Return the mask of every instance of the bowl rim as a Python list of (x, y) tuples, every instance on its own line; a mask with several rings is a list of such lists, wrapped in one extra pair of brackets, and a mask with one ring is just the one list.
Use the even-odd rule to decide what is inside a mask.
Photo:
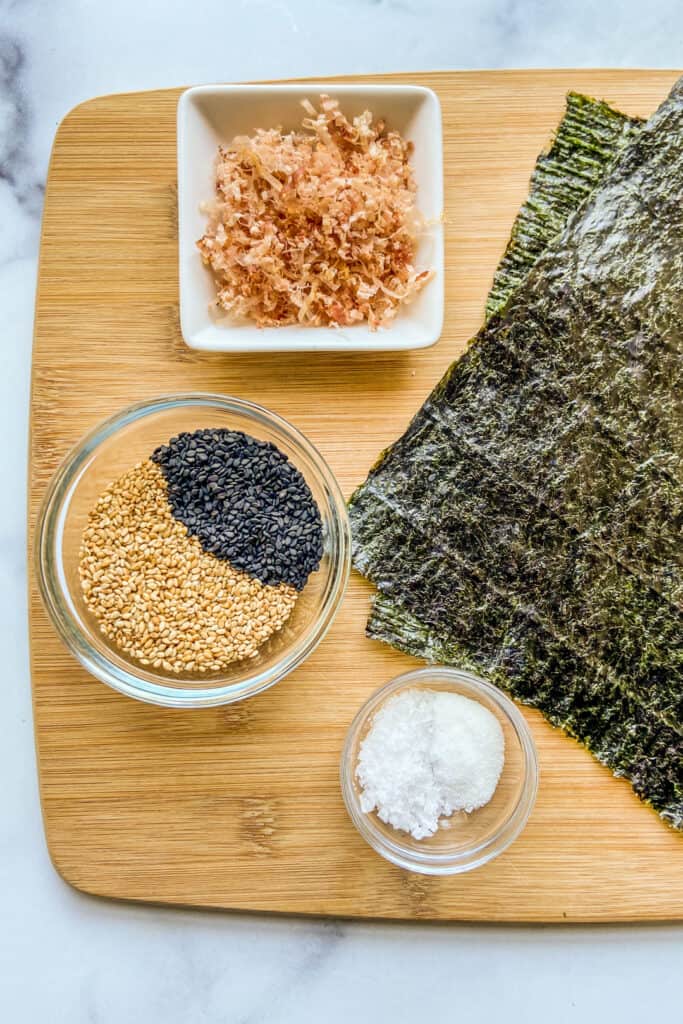
[[(70, 449), (49, 481), (38, 512), (33, 543), (35, 573), (43, 603), (61, 641), (91, 675), (117, 691), (144, 702), (170, 707), (203, 707), (229, 704), (261, 693), (290, 673), (312, 653), (327, 633), (343, 600), (350, 573), (351, 533), (344, 498), (335, 476), (318, 449), (295, 427), (281, 416), (254, 402), (232, 396), (208, 392), (172, 393), (132, 404), (98, 424)], [(59, 553), (60, 538), (72, 494), (98, 448), (125, 427), (157, 413), (194, 406), (219, 409), (244, 416), (275, 431), (304, 453), (318, 474), (329, 499), (331, 529), (335, 532), (331, 546), (336, 553), (327, 595), (318, 616), (283, 659), (237, 683), (202, 687), (168, 686), (139, 678), (133, 670), (123, 669), (93, 647), (69, 610), (69, 589), (64, 580)]]
[[(487, 863), (504, 852), (523, 831), (534, 805), (538, 788), (539, 772), (537, 750), (529, 727), (520, 711), (511, 699), (492, 683), (468, 671), (445, 666), (433, 665), (412, 670), (395, 677), (372, 693), (356, 714), (346, 734), (340, 762), (340, 781), (343, 799), (348, 813), (359, 834), (376, 852), (392, 863), (408, 871), (430, 875), (452, 875), (467, 872)], [(368, 720), (392, 693), (407, 688), (425, 688), (442, 683), (458, 684), (459, 690), (474, 699), (483, 694), (490, 698), (511, 726), (519, 741), (524, 763), (524, 779), (517, 802), (505, 819), (488, 838), (455, 853), (442, 853), (414, 850), (400, 840), (401, 832), (394, 829), (395, 837), (383, 834), (374, 824), (372, 815), (361, 810), (354, 782), (355, 768), (353, 749), (358, 735)]]

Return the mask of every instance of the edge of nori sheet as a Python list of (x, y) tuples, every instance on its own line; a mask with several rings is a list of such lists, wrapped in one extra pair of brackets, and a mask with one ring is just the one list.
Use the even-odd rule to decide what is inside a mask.
[(498, 266), (486, 302), (485, 313), (486, 319), (500, 311), (550, 242), (561, 232), (570, 216), (599, 183), (613, 158), (635, 135), (643, 123), (641, 119), (627, 116), (604, 102), (572, 91), (567, 94), (565, 113), (558, 127), (549, 150), (538, 157), (530, 182), (529, 193), (514, 222), (507, 246)]

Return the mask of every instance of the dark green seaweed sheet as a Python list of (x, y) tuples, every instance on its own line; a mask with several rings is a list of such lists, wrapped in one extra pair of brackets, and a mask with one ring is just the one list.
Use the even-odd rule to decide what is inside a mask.
[[(683, 201), (659, 178), (661, 195), (652, 196), (656, 214), (640, 201), (638, 174), (627, 168), (622, 182), (610, 188), (616, 209), (596, 215), (597, 203), (591, 200), (583, 217), (568, 229), (567, 250), (556, 254), (557, 262), (547, 269), (542, 256), (519, 295), (513, 296), (506, 311), (484, 329), (469, 352), (448, 373), (418, 414), (413, 426), (428, 418), (437, 419), (456, 437), (466, 437), (472, 447), (510, 477), (678, 605), (683, 607), (683, 549), (680, 542), (683, 519), (682, 461), (683, 437), (683, 344), (680, 325), (683, 270)], [(611, 225), (610, 216), (629, 224), (649, 256), (644, 259)], [(600, 264), (591, 276), (570, 253), (582, 229), (581, 247)], [(662, 258), (662, 237), (668, 237), (674, 253)], [(672, 213), (665, 225), (660, 224), (659, 206)], [(609, 239), (600, 242), (600, 215)], [(642, 148), (643, 132), (627, 151)], [(631, 260), (634, 272), (626, 274), (622, 262)], [(596, 279), (600, 280), (601, 307), (596, 299)], [(677, 150), (675, 131), (667, 150)], [(655, 169), (663, 176), (666, 162)], [(536, 279), (546, 287), (533, 288)]]
[[(673, 346), (658, 348), (655, 338), (645, 367), (634, 359), (627, 375), (619, 372), (601, 342), (602, 325), (596, 327), (591, 350), (582, 347), (574, 321), (567, 317), (564, 336), (557, 315), (554, 330), (541, 323), (536, 336), (538, 358), (521, 358), (514, 346), (522, 347), (538, 322), (531, 304), (513, 298), (506, 316), (492, 320), (481, 339), (446, 376), (418, 414), (417, 425), (428, 419), (439, 421), (453, 437), (464, 438), (484, 458), (626, 565), (679, 606), (683, 606), (683, 549), (680, 542), (683, 519), (683, 489), (680, 482), (683, 444), (683, 339), (677, 321), (682, 298), (670, 290), (668, 309), (663, 302), (651, 310), (651, 319), (641, 319), (637, 330), (657, 330), (654, 326), (668, 317)], [(627, 382), (642, 390), (640, 417), (634, 410), (638, 403), (629, 401)], [(616, 306), (610, 306), (610, 319), (629, 336), (634, 328), (620, 320)], [(609, 416), (600, 412), (596, 398), (611, 405)], [(554, 289), (547, 301), (562, 301)], [(657, 407), (660, 415), (645, 417)], [(683, 288), (683, 265), (678, 284)], [(586, 328), (594, 322), (587, 313)], [(683, 247), (683, 219), (679, 244)], [(547, 352), (554, 342), (558, 352)]]
[[(377, 504), (386, 505), (392, 516), (389, 531), (385, 519), (381, 531), (396, 534), (399, 516), (404, 520), (400, 557), (402, 574), (410, 573), (413, 594), (419, 585), (420, 565), (416, 560), (417, 531), (427, 536), (436, 548), (480, 575), (483, 587), (503, 591), (518, 608), (527, 609), (556, 636), (571, 643), (580, 654), (603, 665), (618, 678), (621, 687), (683, 733), (683, 617), (660, 595), (600, 552), (556, 515), (498, 474), (462, 441), (445, 436), (437, 424), (424, 423), (417, 443), (405, 449), (399, 441), (388, 456), (380, 489), (371, 480), (354, 501), (354, 527), (358, 567), (382, 587), (390, 561), (373, 547), (378, 535)], [(449, 475), (440, 473), (440, 452), (449, 446)], [(421, 607), (426, 615), (429, 595), (420, 592)], [(374, 565), (382, 569), (374, 578)]]
[(614, 157), (635, 134), (643, 122), (639, 119), (628, 117), (605, 103), (570, 91), (566, 99), (566, 110), (549, 150), (538, 158), (530, 184), (530, 192), (515, 221), (506, 250), (496, 272), (486, 305), (486, 319), (500, 311), (544, 250), (563, 230), (569, 217), (587, 197), (601, 180)]
[[(680, 828), (683, 824), (683, 737), (625, 691), (604, 666), (594, 664), (579, 655), (576, 650), (549, 633), (528, 610), (513, 607), (504, 594), (482, 586), (481, 578), (461, 564), (446, 576), (442, 570), (449, 553), (436, 549), (430, 537), (416, 544), (415, 557), (421, 560), (421, 569), (409, 594), (401, 589), (401, 551), (396, 550), (392, 565), (385, 568), (367, 634), (430, 660), (464, 666), (493, 679), (519, 699), (542, 710), (553, 721), (581, 740), (617, 774), (630, 778), (638, 794), (651, 802), (665, 819)], [(393, 534), (405, 543), (409, 532), (408, 524), (401, 523)], [(385, 507), (384, 529), (388, 526), (392, 511)], [(427, 613), (423, 601), (426, 591), (429, 596)]]
[[(670, 391), (680, 364), (680, 307), (681, 175), (681, 85), (613, 169), (606, 186), (587, 204), (559, 242), (537, 264), (528, 281), (460, 363), (448, 373), (408, 431), (403, 444), (412, 445), (424, 424), (436, 422), (454, 438), (462, 437), (494, 470), (556, 511), (557, 515), (609, 551), (615, 533), (606, 529), (626, 523), (613, 554), (634, 566), (642, 577), (675, 597), (679, 580), (662, 558), (669, 558), (671, 544), (648, 521), (628, 520), (629, 499), (639, 498), (640, 516), (655, 498), (663, 509), (664, 526), (675, 521), (680, 445), (680, 407), (672, 406)], [(522, 619), (524, 643), (517, 642), (515, 659), (507, 658), (503, 623), (493, 634), (500, 648), (494, 664), (514, 672), (507, 685), (585, 741), (616, 772), (625, 774), (667, 819), (680, 823), (680, 811), (671, 811), (671, 793), (665, 798), (658, 772), (681, 782), (681, 757), (668, 742), (663, 749), (669, 760), (647, 762), (655, 776), (643, 783), (646, 754), (631, 744), (628, 754), (614, 744), (590, 739), (614, 719), (616, 700), (629, 702), (631, 718), (621, 724), (628, 735), (649, 730), (648, 744), (669, 733), (656, 713), (631, 696), (646, 679), (626, 680), (600, 659), (609, 656), (609, 647), (582, 663), (587, 678), (600, 679), (587, 706), (580, 690), (580, 674), (574, 673), (559, 707), (536, 699), (533, 682), (541, 693), (550, 681), (547, 672), (568, 665), (576, 653), (540, 623), (535, 606), (521, 608), (498, 593), (495, 602)], [(398, 532), (358, 534), (355, 509), (373, 495), (361, 488), (352, 505), (358, 565), (386, 585), (388, 564), (395, 565), (393, 626), (388, 628), (390, 606), (383, 595), (369, 627), (372, 633), (427, 657), (438, 638), (463, 661), (481, 648), (481, 635), (462, 632), (479, 599), (487, 615), (474, 615), (478, 630), (492, 625), (494, 607), (478, 583), (465, 610), (465, 623), (452, 623), (452, 607), (462, 572), (445, 575), (431, 537), (419, 552), (420, 579), (400, 574), (401, 544), (416, 542)], [(422, 608), (406, 610), (411, 594), (430, 592), (430, 621), (424, 622)], [(419, 647), (414, 627), (416, 620), (428, 629), (430, 646)], [(375, 493), (386, 477), (386, 458), (370, 477)], [(524, 665), (529, 693), (516, 689), (520, 664)], [(547, 433), (535, 447), (533, 426), (540, 422)], [(447, 445), (438, 471), (450, 472)], [(572, 726), (575, 700), (581, 709), (580, 726)], [(397, 627), (404, 614), (411, 645)], [(503, 545), (503, 563), (518, 548)], [(375, 508), (378, 521), (387, 509)]]
[[(487, 318), (500, 310), (539, 257), (564, 228), (569, 217), (602, 179), (610, 163), (626, 143), (633, 140), (643, 123), (641, 119), (629, 117), (599, 101), (570, 91), (566, 100), (566, 110), (549, 151), (538, 158), (530, 183), (529, 195), (516, 218), (505, 253), (500, 262), (486, 304)], [(649, 461), (638, 446), (640, 439), (638, 426), (646, 414), (646, 402), (641, 395), (633, 416), (634, 429), (626, 439), (627, 455), (640, 464), (623, 496), (631, 517), (620, 518), (618, 513), (595, 531), (595, 540), (607, 543), (621, 560), (628, 563), (632, 542), (638, 543), (637, 525), (649, 516), (662, 526), (661, 531), (651, 528), (649, 540), (655, 542), (660, 572), (668, 550), (678, 547), (683, 513), (680, 490), (671, 483), (683, 481), (683, 465), (679, 457)], [(654, 422), (645, 433), (650, 437), (658, 429), (667, 430), (668, 424), (654, 409)], [(603, 403), (601, 428), (607, 431), (608, 419)], [(651, 496), (656, 496), (659, 507), (653, 515)], [(609, 440), (619, 447), (620, 439), (612, 436)], [(595, 393), (592, 400), (599, 405), (601, 396)], [(642, 346), (642, 338), (630, 343)]]

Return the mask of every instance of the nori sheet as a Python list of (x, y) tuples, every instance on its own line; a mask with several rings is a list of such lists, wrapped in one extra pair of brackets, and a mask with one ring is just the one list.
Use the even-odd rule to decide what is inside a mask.
[[(683, 444), (683, 336), (677, 323), (682, 298), (668, 290), (669, 308), (662, 303), (644, 313), (637, 329), (643, 330), (669, 317), (671, 345), (659, 346), (663, 331), (654, 340), (644, 365), (636, 358), (622, 375), (600, 337), (601, 327), (596, 325), (591, 350), (582, 349), (575, 320), (569, 317), (561, 325), (557, 316), (552, 330), (539, 321), (533, 302), (522, 303), (514, 296), (504, 317), (492, 320), (482, 338), (443, 379), (418, 414), (417, 425), (428, 419), (439, 421), (453, 437), (465, 438), (483, 457), (543, 502), (678, 605), (683, 607), (683, 549), (680, 542), (683, 519), (683, 488), (680, 482)], [(609, 315), (629, 337), (632, 330), (612, 305)], [(642, 392), (641, 415), (636, 414), (637, 402), (629, 400), (630, 383)], [(520, 358), (519, 348), (537, 348), (537, 358)], [(610, 406), (610, 415), (601, 413), (598, 400)], [(683, 246), (683, 221), (679, 214), (680, 242)], [(678, 284), (683, 286), (683, 262)], [(561, 301), (555, 292), (548, 301)]]
[[(630, 482), (625, 485), (612, 510), (603, 509), (605, 518), (591, 526), (595, 541), (608, 546), (615, 555), (638, 572), (644, 567), (646, 579), (657, 578), (661, 588), (675, 603), (682, 603), (680, 538), (683, 521), (683, 462), (679, 455), (663, 455), (661, 449), (675, 447), (683, 434), (683, 413), (675, 397), (681, 394), (681, 353), (674, 349), (669, 394), (674, 397), (670, 418), (660, 416), (661, 403), (659, 393), (651, 391), (651, 377), (647, 371), (644, 335), (636, 334), (627, 344), (640, 361), (634, 379), (629, 367), (614, 381), (620, 403), (626, 401), (628, 389), (638, 397), (630, 399), (631, 430), (621, 438), (610, 430), (608, 397), (595, 388), (591, 396), (592, 407), (597, 409), (596, 426), (605, 436), (605, 443), (625, 444), (624, 461), (615, 456), (623, 477), (629, 477), (628, 460), (636, 462)], [(513, 291), (584, 199), (602, 179), (609, 164), (626, 143), (634, 139), (644, 122), (636, 118), (629, 118), (600, 101), (574, 93), (567, 94), (566, 111), (549, 152), (540, 156), (530, 183), (530, 193), (515, 222), (507, 248), (497, 270), (486, 307), (487, 317), (502, 308)], [(577, 418), (590, 417), (592, 410), (590, 404), (577, 412)], [(647, 537), (643, 537), (643, 510), (647, 510)], [(572, 434), (565, 435), (566, 446), (571, 449)], [(589, 472), (589, 466), (577, 466), (577, 472)], [(556, 395), (559, 402), (568, 396)], [(654, 444), (643, 444), (650, 438)]]
[[(541, 709), (551, 721), (582, 741), (618, 775), (629, 777), (640, 796), (652, 803), (663, 817), (678, 828), (683, 824), (683, 737), (625, 691), (604, 666), (596, 665), (581, 657), (572, 647), (551, 635), (529, 610), (514, 608), (503, 593), (482, 585), (481, 579), (462, 564), (446, 576), (442, 570), (449, 553), (434, 548), (433, 540), (425, 538), (414, 554), (423, 567), (408, 594), (401, 589), (401, 550), (395, 551), (393, 568), (386, 567), (367, 632), (408, 652), (441, 663), (460, 665), (487, 676), (526, 703)], [(426, 613), (423, 600), (426, 590), (430, 597)], [(408, 539), (396, 529), (397, 540)]]
[[(625, 691), (662, 716), (673, 727), (683, 732), (683, 617), (656, 592), (613, 561), (603, 557), (587, 539), (566, 526), (561, 519), (495, 471), (463, 442), (444, 437), (438, 425), (426, 423), (421, 430), (419, 444), (404, 451), (400, 441), (391, 450), (379, 490), (371, 480), (354, 501), (354, 544), (357, 565), (382, 589), (386, 576), (385, 568), (395, 565), (376, 549), (378, 531), (377, 504), (385, 505), (382, 533), (402, 533), (401, 575), (410, 574), (413, 594), (420, 588), (420, 567), (416, 554), (423, 533), (439, 551), (480, 575), (482, 588), (502, 590), (518, 609), (527, 609), (557, 637), (571, 643), (578, 652), (612, 672)], [(449, 475), (440, 473), (440, 452), (449, 444)], [(423, 615), (428, 611), (429, 593), (419, 592)]]
[[(546, 251), (502, 313), (483, 329), (469, 353), (445, 376), (400, 443), (415, 446), (418, 464), (420, 429), (436, 425), (447, 432), (437, 468), (448, 484), (455, 438), (461, 439), (501, 477), (535, 499), (540, 509), (533, 520), (542, 544), (544, 523), (555, 523), (556, 573), (588, 572), (594, 594), (607, 579), (620, 587), (628, 577), (605, 556), (605, 551), (635, 569), (633, 587), (648, 609), (642, 629), (646, 660), (637, 661), (637, 618), (618, 622), (635, 675), (620, 674), (626, 665), (606, 634), (614, 620), (609, 600), (600, 607), (598, 619), (606, 628), (596, 648), (588, 643), (589, 629), (566, 638), (546, 628), (547, 614), (558, 610), (530, 599), (539, 596), (527, 579), (510, 599), (504, 567), (487, 591), (475, 572), (460, 621), (452, 617), (466, 563), (447, 574), (443, 569), (444, 552), (426, 534), (418, 542), (404, 521), (383, 532), (368, 525), (369, 485), (357, 492), (351, 506), (356, 543), (356, 563), (389, 590), (388, 579), (393, 576), (394, 611), (382, 595), (369, 631), (416, 653), (429, 654), (439, 642), (462, 662), (470, 650), (482, 671), (478, 654), (487, 628), (498, 678), (588, 744), (617, 773), (627, 774), (640, 794), (680, 827), (680, 813), (670, 809), (677, 797), (660, 780), (681, 786), (681, 752), (667, 740), (652, 761), (647, 747), (676, 732), (663, 724), (660, 712), (677, 720), (675, 684), (660, 696), (656, 673), (666, 649), (666, 632), (646, 632), (666, 610), (637, 578), (659, 587), (670, 599), (680, 598), (680, 560), (672, 542), (680, 539), (680, 522), (681, 406), (675, 400), (681, 365), (680, 303), (683, 178), (681, 83), (616, 163), (607, 180), (570, 223), (562, 238)], [(604, 737), (606, 723), (620, 723), (629, 737), (641, 737), (626, 750)], [(534, 526), (521, 544), (501, 543), (501, 566), (527, 549)], [(389, 478), (386, 456), (370, 477), (375, 496)], [(415, 620), (429, 630), (429, 646), (416, 640)], [(428, 592), (429, 608), (410, 608), (408, 601)], [(387, 510), (379, 500), (369, 515), (379, 523)], [(556, 673), (568, 680), (556, 705)], [(408, 611), (420, 618), (404, 619), (411, 645), (398, 627)], [(490, 479), (475, 492), (490, 499)], [(400, 557), (409, 549), (415, 576)], [(552, 684), (553, 700), (538, 697)], [(649, 516), (654, 503), (660, 512), (655, 524)], [(581, 690), (582, 673), (590, 683), (588, 694)]]
[(571, 91), (566, 98), (566, 110), (548, 152), (540, 155), (531, 179), (529, 194), (514, 223), (507, 247), (498, 267), (486, 303), (486, 319), (500, 311), (549, 243), (561, 233), (569, 217), (600, 182), (613, 158), (635, 134), (643, 123), (641, 119), (628, 117), (603, 102)]

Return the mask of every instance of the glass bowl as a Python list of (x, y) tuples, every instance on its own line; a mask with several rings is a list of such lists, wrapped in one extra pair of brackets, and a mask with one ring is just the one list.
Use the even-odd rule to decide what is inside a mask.
[[(164, 706), (199, 707), (231, 703), (259, 693), (287, 675), (312, 653), (330, 626), (342, 600), (350, 570), (350, 531), (343, 497), (332, 472), (314, 446), (283, 418), (255, 404), (231, 397), (211, 394), (171, 395), (129, 407), (98, 426), (73, 449), (49, 483), (36, 529), (36, 567), (42, 597), (60, 638), (85, 668), (102, 682), (131, 697)], [(311, 575), (285, 625), (262, 646), (256, 657), (239, 661), (216, 674), (174, 675), (144, 666), (121, 651), (103, 635), (83, 599), (78, 572), (80, 542), (88, 514), (103, 490), (134, 464), (150, 456), (155, 448), (180, 432), (206, 427), (232, 428), (275, 444), (304, 475), (322, 516), (324, 552), (319, 570)]]
[[(428, 667), (403, 674), (375, 692), (357, 714), (349, 729), (342, 755), (340, 772), (342, 793), (349, 814), (359, 833), (373, 849), (395, 865), (413, 872), (432, 875), (447, 875), (465, 872), (483, 865), (502, 853), (523, 830), (534, 803), (539, 779), (535, 745), (526, 722), (514, 703), (495, 686), (468, 672), (438, 667)], [(420, 840), (381, 821), (376, 811), (365, 813), (360, 806), (360, 786), (355, 774), (360, 747), (380, 706), (396, 693), (410, 689), (434, 690), (454, 692), (476, 700), (496, 716), (503, 730), (505, 745), (505, 760), (499, 783), (489, 804), (470, 813), (456, 812), (447, 821), (447, 827), (439, 828), (433, 836)]]

